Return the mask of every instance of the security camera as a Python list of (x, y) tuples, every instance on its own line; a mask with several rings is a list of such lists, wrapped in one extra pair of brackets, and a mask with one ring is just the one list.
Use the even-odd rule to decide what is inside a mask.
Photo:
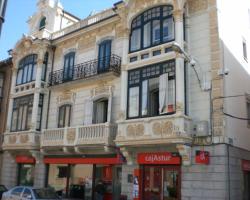
[(191, 58), (190, 63), (193, 68), (196, 64), (196, 61), (193, 59), (192, 60)]
[(228, 68), (225, 68), (224, 71), (224, 75), (228, 75), (230, 71)]

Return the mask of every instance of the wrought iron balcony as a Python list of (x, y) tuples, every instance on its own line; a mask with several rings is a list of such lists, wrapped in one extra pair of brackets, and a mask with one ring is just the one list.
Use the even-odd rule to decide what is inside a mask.
[(75, 65), (72, 69), (64, 70), (64, 69), (56, 71), (50, 73), (49, 80), (49, 86), (53, 86), (72, 81), (83, 79), (85, 79), (102, 74), (109, 72), (113, 72), (114, 74), (118, 76), (120, 75), (121, 65), (121, 57), (113, 54), (111, 56), (105, 57), (101, 59), (97, 59)]

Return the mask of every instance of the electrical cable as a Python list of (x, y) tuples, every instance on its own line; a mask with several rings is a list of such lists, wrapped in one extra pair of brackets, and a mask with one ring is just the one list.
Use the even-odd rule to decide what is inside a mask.
[(223, 111), (222, 111), (224, 115), (225, 115), (229, 117), (241, 120), (244, 120), (249, 121), (250, 119), (250, 118), (245, 118), (239, 117), (226, 113)]

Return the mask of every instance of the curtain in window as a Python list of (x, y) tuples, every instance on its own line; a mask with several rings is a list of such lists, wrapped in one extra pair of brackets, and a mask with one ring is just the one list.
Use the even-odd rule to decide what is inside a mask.
[(137, 117), (139, 114), (139, 87), (132, 87), (131, 89), (130, 87), (129, 94), (129, 117)]
[(148, 23), (144, 25), (143, 42), (143, 47), (145, 48), (150, 46), (151, 44), (151, 22), (148, 22)]
[(169, 112), (168, 111), (168, 87), (169, 89), (168, 84), (168, 73), (167, 73), (160, 75), (159, 92), (159, 111), (161, 114)]
[(85, 106), (84, 125), (88, 125), (92, 124), (93, 108), (93, 101), (90, 99), (85, 101)]
[(148, 114), (148, 93), (149, 95), (148, 86), (148, 80), (146, 80), (142, 82), (142, 109), (141, 113), (142, 111), (142, 116), (144, 116)]
[(173, 112), (175, 108), (175, 80), (173, 79), (174, 80), (169, 80), (169, 89), (168, 89), (169, 91), (168, 96), (169, 94), (168, 99), (168, 112)]
[(140, 49), (141, 41), (141, 29), (137, 29), (132, 32), (131, 41), (131, 48), (130, 46), (131, 51), (134, 51)]

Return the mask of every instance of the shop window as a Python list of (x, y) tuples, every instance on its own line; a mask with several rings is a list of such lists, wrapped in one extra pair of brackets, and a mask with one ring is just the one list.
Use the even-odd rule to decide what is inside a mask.
[(153, 46), (165, 43), (174, 40), (174, 23), (173, 16), (172, 11), (173, 13), (173, 7), (168, 5), (169, 6), (161, 6), (153, 8), (150, 9), (144, 12), (133, 20), (131, 25), (130, 44), (130, 52), (133, 52)]
[(26, 57), (20, 61), (17, 73), (16, 85), (19, 85), (27, 83), (34, 81), (35, 81), (36, 77), (36, 73), (37, 59), (37, 55), (33, 54)]
[(138, 69), (130, 71), (129, 73), (128, 88), (128, 118), (148, 117), (161, 115), (164, 114), (169, 114), (175, 112), (175, 62), (176, 61), (172, 60), (167, 62), (153, 65)]
[(12, 120), (11, 130), (12, 132), (21, 131), (25, 131), (30, 129), (31, 127), (31, 122), (33, 103), (33, 95), (28, 95), (30, 96), (26, 96), (14, 99), (13, 105)]
[(110, 40), (106, 40), (104, 41), (100, 44), (99, 45), (98, 65), (98, 71), (101, 72), (105, 71), (109, 68), (110, 64), (111, 52), (111, 47), (112, 41)]
[(108, 118), (107, 116), (108, 114), (108, 100), (106, 99), (101, 99), (94, 102), (94, 107), (93, 124), (106, 123)]
[(19, 176), (18, 181), (18, 185), (27, 186), (33, 186), (34, 182), (35, 170), (35, 166), (31, 164), (19, 164), (19, 171), (18, 169)]
[(75, 52), (71, 52), (67, 54), (64, 57), (64, 64), (63, 77), (64, 81), (72, 80), (74, 75), (74, 71), (75, 59)]
[(4, 77), (4, 73), (1, 72), (0, 75), (0, 98), (4, 97), (3, 96), (3, 91)]
[(45, 28), (46, 22), (46, 17), (43, 17), (40, 21), (39, 26), (39, 30), (41, 30)]
[(58, 178), (67, 178), (67, 174), (68, 168), (67, 166), (59, 166), (58, 169)]
[(59, 110), (58, 124), (58, 128), (70, 127), (71, 115), (71, 105), (64, 105), (60, 107)]

